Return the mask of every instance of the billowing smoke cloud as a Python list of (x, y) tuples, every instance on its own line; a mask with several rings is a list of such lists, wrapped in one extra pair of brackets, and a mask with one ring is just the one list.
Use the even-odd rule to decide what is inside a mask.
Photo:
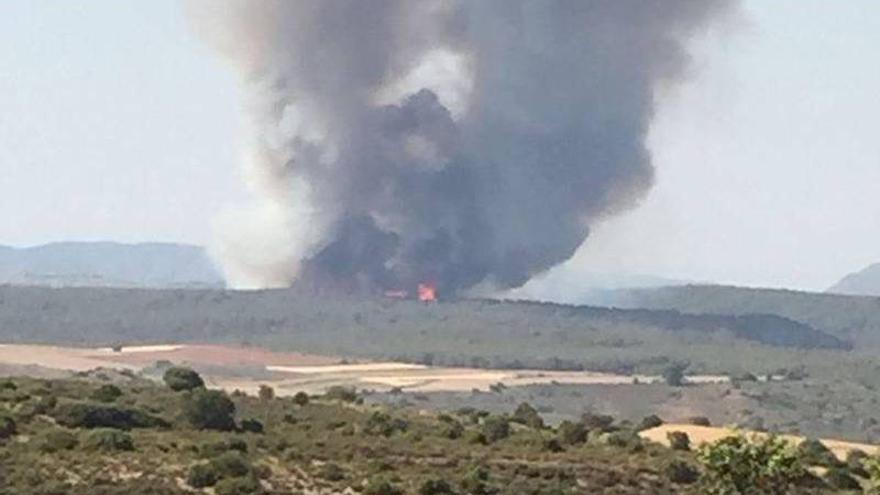
[(721, 0), (482, 0), (478, 1), (398, 0), (194, 0), (188, 4), (195, 28), (240, 70), (249, 95), (250, 141), (246, 170), (259, 204), (226, 219), (220, 253), (233, 283), (256, 286), (288, 285), (295, 281), (350, 290), (411, 288), (420, 281), (433, 281), (443, 291), (459, 291), (482, 284), (498, 288), (519, 287), (531, 277), (571, 257), (588, 236), (591, 221), (633, 205), (652, 184), (653, 170), (645, 142), (655, 106), (655, 90), (681, 79), (687, 64), (686, 40), (730, 9), (730, 2)]

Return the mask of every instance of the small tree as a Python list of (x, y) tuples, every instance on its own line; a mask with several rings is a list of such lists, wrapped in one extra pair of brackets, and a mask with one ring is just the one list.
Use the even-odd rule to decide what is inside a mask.
[(658, 427), (664, 424), (663, 423), (662, 419), (656, 415), (649, 415), (642, 419), (642, 420), (638, 426), (638, 431), (642, 431)]
[(486, 418), (483, 423), (482, 430), (487, 442), (491, 443), (508, 437), (510, 433), (510, 427), (508, 419), (506, 417), (493, 415)]
[(306, 406), (309, 402), (309, 398), (308, 394), (302, 391), (298, 391), (293, 397), (293, 402), (300, 406)]
[(204, 381), (195, 371), (189, 368), (181, 367), (171, 367), (166, 370), (163, 377), (164, 382), (174, 391), (191, 390), (204, 387)]
[(0, 439), (6, 439), (11, 437), (16, 434), (17, 428), (16, 423), (11, 417), (4, 415), (0, 415)]
[(526, 402), (522, 402), (516, 409), (511, 419), (514, 422), (528, 426), (535, 429), (542, 429), (544, 426), (544, 421), (538, 413), (536, 409)]
[(112, 428), (99, 428), (90, 432), (86, 439), (85, 446), (92, 449), (106, 451), (130, 451), (134, 450), (134, 445), (131, 437), (127, 432)]
[(273, 388), (264, 384), (259, 386), (258, 397), (262, 400), (267, 401), (273, 399), (275, 395), (275, 392)]
[(587, 439), (588, 432), (582, 423), (577, 423), (566, 420), (561, 422), (557, 428), (557, 434), (561, 443), (565, 445), (574, 445), (584, 443)]
[(113, 402), (123, 394), (120, 388), (111, 384), (106, 384), (101, 386), (92, 393), (92, 399), (101, 402)]
[(699, 478), (699, 473), (697, 469), (688, 463), (680, 460), (672, 460), (666, 467), (666, 471), (667, 477), (671, 482), (679, 484), (690, 484), (696, 482)]
[(184, 414), (189, 423), (195, 428), (225, 431), (230, 431), (235, 429), (234, 417), (235, 405), (227, 395), (221, 391), (201, 389), (194, 392), (184, 406)]
[(668, 431), (667, 433), (667, 437), (670, 446), (673, 450), (690, 451), (690, 441), (689, 437), (686, 432), (674, 431)]
[(663, 370), (662, 376), (667, 385), (676, 387), (680, 387), (684, 385), (684, 381), (685, 371), (688, 365), (684, 363), (676, 363), (670, 365)]
[(807, 473), (801, 464), (795, 450), (783, 439), (771, 436), (764, 439), (754, 438), (750, 440), (741, 435), (724, 438), (711, 444), (705, 445), (698, 450), (698, 458), (704, 468), (706, 485), (705, 494), (743, 494), (782, 495), (789, 492), (791, 486), (804, 479)]

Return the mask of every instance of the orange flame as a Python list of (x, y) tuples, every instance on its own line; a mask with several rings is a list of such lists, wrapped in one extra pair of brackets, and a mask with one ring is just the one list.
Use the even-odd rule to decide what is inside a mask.
[(437, 299), (437, 291), (436, 287), (432, 284), (428, 283), (420, 283), (418, 286), (418, 297), (419, 301), (426, 302), (435, 302)]

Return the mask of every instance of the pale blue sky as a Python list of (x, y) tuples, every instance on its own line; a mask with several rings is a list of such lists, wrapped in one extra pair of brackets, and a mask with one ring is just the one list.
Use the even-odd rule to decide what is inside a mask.
[[(658, 185), (638, 210), (598, 225), (593, 238), (564, 270), (577, 274), (585, 271), (645, 273), (689, 279), (822, 289), (847, 272), (880, 260), (880, 45), (880, 3), (875, 0), (752, 0), (745, 2), (743, 20), (696, 42), (693, 78), (687, 85), (663, 97), (651, 141), (658, 173)], [(242, 200), (244, 193), (238, 174), (239, 95), (234, 75), (190, 33), (176, 0), (85, 0), (81, 1), (3, 0), (0, 11), (0, 244), (27, 245), (66, 239), (163, 240), (208, 244), (212, 237), (211, 222), (221, 209)]]

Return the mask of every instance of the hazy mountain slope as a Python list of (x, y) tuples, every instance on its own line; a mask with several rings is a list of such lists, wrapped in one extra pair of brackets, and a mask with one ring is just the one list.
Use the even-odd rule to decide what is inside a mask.
[(189, 245), (163, 243), (123, 244), (108, 242), (66, 242), (19, 249), (0, 246), (0, 284), (26, 285), (125, 287), (166, 288), (193, 287), (224, 287), (223, 279), (208, 257), (203, 248)]
[(872, 296), (880, 296), (880, 263), (876, 263), (860, 271), (849, 274), (826, 291), (830, 293)]
[(681, 287), (608, 291), (603, 294), (601, 303), (626, 308), (672, 309), (690, 313), (709, 313), (738, 315), (749, 314), (774, 314), (809, 324), (813, 327), (852, 342), (857, 346), (880, 347), (880, 298), (804, 292), (774, 289), (763, 289), (710, 285), (689, 285)]

